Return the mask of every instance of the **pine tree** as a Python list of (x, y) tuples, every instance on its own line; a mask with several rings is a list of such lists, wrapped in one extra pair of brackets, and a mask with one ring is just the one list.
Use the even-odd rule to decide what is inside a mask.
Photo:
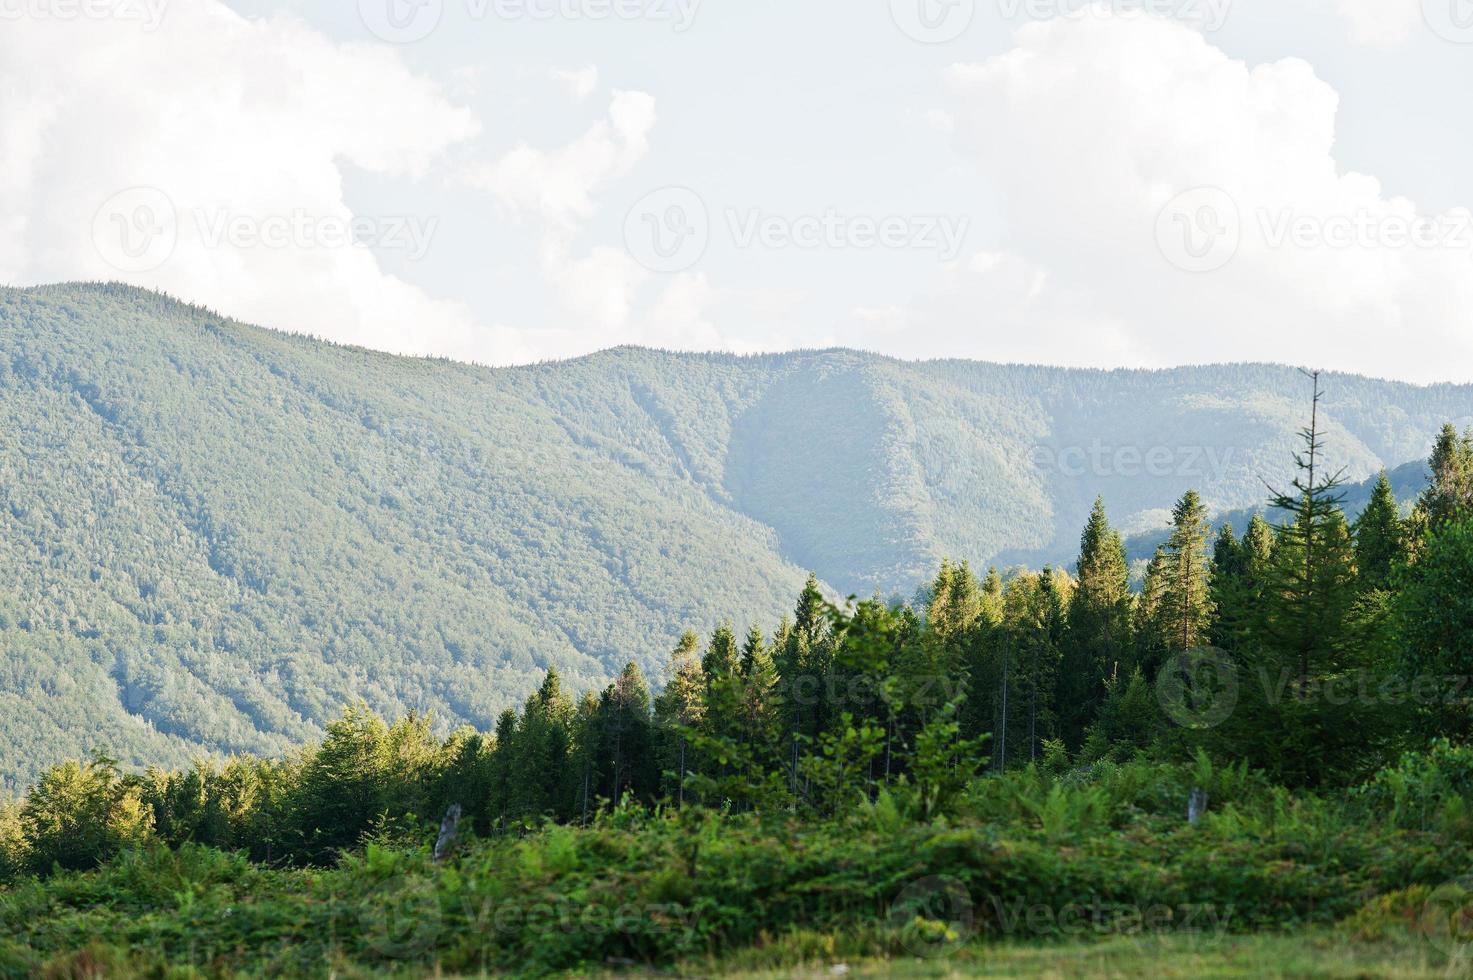
[(1449, 423), (1441, 429), (1428, 465), (1431, 472), (1429, 486), (1419, 501), (1419, 507), (1429, 524), (1433, 526), (1455, 521), (1473, 514), (1473, 428), (1460, 437), (1455, 427)]
[(997, 725), (1000, 768), (1005, 767), (1009, 757), (1035, 759), (1043, 740), (1054, 736), (1054, 697), (1061, 642), (1065, 626), (1069, 586), (1068, 578), (1047, 568), (1042, 572), (1017, 575), (1006, 586), (1002, 673), (999, 700), (1000, 715)]
[(581, 826), (586, 827), (595, 807), (595, 799), (599, 792), (598, 761), (601, 726), (599, 699), (587, 691), (579, 702), (571, 725), (572, 745), (569, 754), (569, 776), (576, 781), (573, 791)]
[(1289, 514), (1291, 521), (1275, 528), (1276, 541), (1255, 620), (1252, 658), (1259, 677), (1249, 696), (1265, 698), (1266, 703), (1249, 705), (1238, 725), (1238, 739), (1253, 763), (1298, 786), (1319, 784), (1356, 769), (1377, 721), (1369, 707), (1352, 698), (1347, 704), (1331, 704), (1319, 694), (1326, 681), (1362, 666), (1366, 644), (1353, 615), (1357, 594), (1354, 544), (1341, 507), (1341, 471), (1328, 474), (1322, 460), (1323, 432), (1318, 414), (1322, 395), (1317, 374), (1310, 374), (1315, 386), (1310, 425), (1299, 433), (1305, 448), (1294, 456), (1297, 473), (1290, 492), (1275, 492), (1271, 504)]
[(688, 629), (682, 636), (672, 655), (673, 677), (655, 701), (656, 723), (662, 748), (660, 760), (663, 770), (673, 774), (672, 790), (678, 805), (683, 805), (686, 780), (691, 770), (689, 731), (703, 723), (706, 681), (697, 652), (700, 639)]
[(1165, 547), (1163, 571), (1165, 578), (1160, 617), (1167, 649), (1176, 652), (1194, 649), (1206, 643), (1212, 620), (1212, 606), (1207, 548), (1210, 525), (1205, 508), (1196, 491), (1188, 491), (1174, 508), (1172, 532)]
[(529, 699), (521, 717), (512, 746), (511, 767), (508, 774), (509, 811), (512, 819), (538, 819), (544, 816), (566, 817), (562, 803), (561, 783), (571, 742), (572, 703), (562, 689), (560, 676), (554, 667), (549, 669), (543, 683)]
[(1473, 675), (1473, 594), (1473, 519), (1433, 526), (1418, 562), (1407, 571), (1402, 590), (1395, 600), (1398, 624), (1402, 639), (1399, 668), (1415, 684), (1421, 678), (1441, 678), (1439, 696), (1422, 705), (1429, 734), (1465, 740), (1473, 729), (1470, 695), (1460, 680)]
[(627, 793), (646, 802), (654, 797), (656, 777), (653, 763), (649, 692), (639, 667), (631, 661), (603, 694), (598, 707), (599, 765), (602, 795), (617, 803)]
[(1160, 545), (1147, 565), (1140, 595), (1136, 603), (1132, 632), (1135, 643), (1134, 662), (1145, 674), (1154, 678), (1170, 647), (1168, 639), (1171, 633), (1168, 611), (1168, 582), (1170, 565), (1165, 545)]
[(790, 788), (796, 795), (798, 790), (800, 749), (803, 744), (816, 738), (825, 723), (824, 705), (818, 696), (827, 675), (830, 641), (826, 603), (818, 587), (816, 576), (810, 574), (798, 600), (791, 629), (787, 634), (786, 642), (774, 655), (779, 678), (780, 698), (783, 708), (782, 724), (788, 745), (788, 764)]
[(1081, 537), (1077, 584), (1068, 604), (1068, 637), (1060, 668), (1057, 698), (1062, 735), (1068, 748), (1077, 749), (1083, 741), (1085, 730), (1104, 699), (1107, 679), (1117, 675), (1129, 652), (1132, 598), (1129, 586), (1129, 571), (1120, 534), (1109, 524), (1102, 497), (1097, 500)]
[(753, 750), (756, 758), (763, 763), (769, 762), (778, 750), (780, 720), (777, 690), (778, 679), (772, 653), (759, 627), (752, 626), (744, 643), (738, 671), (742, 686), (742, 700), (740, 711), (744, 740)]
[(1271, 505), (1290, 514), (1292, 520), (1276, 528), (1277, 537), (1262, 614), (1263, 638), (1272, 649), (1294, 655), (1301, 684), (1308, 681), (1311, 671), (1332, 660), (1354, 592), (1346, 578), (1353, 574), (1353, 561), (1342, 509), (1343, 470), (1327, 476), (1322, 466), (1323, 434), (1319, 424), (1319, 408), (1323, 397), (1317, 372), (1308, 374), (1314, 384), (1310, 426), (1300, 431), (1305, 450), (1293, 456), (1298, 471), (1289, 493), (1273, 491)]
[(1356, 560), (1362, 587), (1370, 590), (1385, 591), (1391, 587), (1393, 570), (1406, 559), (1405, 531), (1398, 507), (1387, 473), (1382, 470), (1370, 502), (1355, 523), (1354, 529)]
[(1248, 559), (1244, 544), (1236, 538), (1234, 529), (1230, 523), (1226, 523), (1219, 531), (1214, 547), (1211, 565), (1211, 594), (1214, 611), (1214, 619), (1210, 634), (1211, 645), (1221, 648), (1232, 648), (1242, 628), (1239, 603), (1247, 576)]

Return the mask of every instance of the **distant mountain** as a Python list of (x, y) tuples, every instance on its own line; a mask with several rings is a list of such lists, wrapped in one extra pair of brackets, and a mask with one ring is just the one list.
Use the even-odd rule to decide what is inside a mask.
[[(1413, 506), (1427, 487), (1430, 473), (1426, 460), (1418, 459), (1388, 471), (1388, 480), (1404, 514), (1409, 514)], [(1242, 535), (1255, 514), (1260, 514), (1271, 523), (1281, 524), (1289, 520), (1288, 514), (1270, 507), (1266, 501), (1255, 506), (1214, 514), (1212, 531), (1218, 532), (1226, 525), (1231, 525), (1238, 536)], [(1352, 522), (1369, 504), (1379, 479), (1379, 473), (1363, 481), (1342, 486), (1337, 492), (1343, 496), (1342, 508)], [(1149, 561), (1158, 547), (1166, 542), (1170, 534), (1166, 528), (1129, 536), (1125, 541), (1127, 557), (1132, 563)]]
[[(1069, 561), (1096, 493), (1125, 527), (1149, 531), (1182, 490), (1194, 486), (1220, 512), (1258, 504), (1264, 479), (1283, 480), (1307, 395), (1293, 368), (1257, 365), (1104, 372), (957, 362), (910, 363), (844, 350), (751, 357), (675, 354), (626, 347), (569, 362), (503, 369), (394, 357), (254, 328), (126, 286), (69, 285), (0, 291), (0, 637), (0, 774), (22, 780), (58, 757), (102, 747), (126, 762), (177, 762), (202, 748), (276, 753), (315, 735), (346, 700), (361, 697), (382, 713), (429, 709), (443, 722), (489, 726), (554, 664), (576, 690), (600, 685), (629, 658), (657, 680), (681, 628), (707, 629), (726, 618), (774, 626), (811, 568), (837, 593), (910, 595), (944, 555), (998, 563)], [(1422, 387), (1338, 375), (1327, 379), (1328, 454), (1356, 480), (1425, 456), (1438, 426), (1473, 412), (1473, 387)]]

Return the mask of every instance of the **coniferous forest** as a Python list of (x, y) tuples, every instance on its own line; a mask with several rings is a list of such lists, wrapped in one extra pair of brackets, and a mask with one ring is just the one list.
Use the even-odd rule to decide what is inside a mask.
[(1120, 533), (1097, 500), (1069, 566), (1001, 570), (948, 560), (908, 603), (876, 598), (831, 602), (811, 577), (780, 623), (732, 619), (703, 637), (686, 631), (670, 654), (668, 681), (657, 691), (633, 662), (602, 690), (577, 689), (552, 669), (521, 708), (441, 738), (428, 715), (381, 718), (362, 703), (347, 705), (319, 742), (280, 757), (203, 758), (185, 768), (132, 771), (101, 755), (54, 765), (0, 815), (0, 865), (9, 884), (1, 901), (0, 971), (74, 976), (177, 971), (348, 975), (827, 969), (840, 963), (871, 971), (1065, 970), (1085, 962), (1127, 973), (1164, 955), (1188, 973), (1279, 971), (1332, 948), (1348, 975), (1462, 975), (1473, 961), (1473, 744), (1473, 432), (1442, 428), (1416, 506), (1401, 508), (1384, 474), (1358, 516), (1346, 518), (1343, 471), (1328, 451), (1317, 376), (1287, 484), (1266, 487), (1267, 515), (1215, 530), (1199, 493), (1184, 493), (1137, 589)]

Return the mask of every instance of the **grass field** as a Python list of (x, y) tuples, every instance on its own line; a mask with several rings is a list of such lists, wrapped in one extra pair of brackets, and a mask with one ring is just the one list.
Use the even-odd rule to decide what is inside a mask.
[(1372, 943), (1359, 942), (1335, 930), (1320, 930), (1291, 935), (1114, 937), (1100, 941), (1061, 945), (1015, 944), (972, 945), (946, 956), (923, 959), (829, 963), (745, 969), (732, 960), (703, 969), (690, 967), (680, 972), (687, 975), (722, 975), (757, 980), (784, 977), (813, 978), (867, 978), (890, 977), (941, 980), (978, 977), (1107, 978), (1250, 978), (1270, 977), (1389, 978), (1396, 980), (1473, 977), (1473, 955), (1452, 958), (1429, 942), (1403, 938)]

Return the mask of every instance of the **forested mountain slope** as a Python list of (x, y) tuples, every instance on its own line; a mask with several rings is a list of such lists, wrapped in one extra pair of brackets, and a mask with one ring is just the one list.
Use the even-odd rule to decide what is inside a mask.
[[(575, 691), (599, 685), (631, 658), (657, 681), (678, 632), (745, 615), (773, 626), (812, 569), (838, 593), (910, 593), (946, 554), (982, 563), (1068, 561), (1096, 493), (1126, 528), (1144, 530), (1189, 485), (1220, 511), (1259, 503), (1264, 479), (1284, 476), (1306, 396), (1293, 368), (1245, 366), (1102, 372), (952, 362), (908, 363), (842, 350), (744, 358), (620, 349), (569, 362), (503, 369), (394, 357), (257, 329), (129, 287), (73, 285), (0, 292), (0, 774), (22, 781), (56, 758), (102, 747), (131, 762), (179, 763), (198, 748), (276, 753), (313, 736), (344, 702), (359, 696), (385, 715), (415, 708), (487, 728), (554, 664)], [(1473, 413), (1473, 387), (1425, 388), (1336, 375), (1328, 379), (1329, 453), (1355, 480), (1424, 456), (1439, 425)]]

